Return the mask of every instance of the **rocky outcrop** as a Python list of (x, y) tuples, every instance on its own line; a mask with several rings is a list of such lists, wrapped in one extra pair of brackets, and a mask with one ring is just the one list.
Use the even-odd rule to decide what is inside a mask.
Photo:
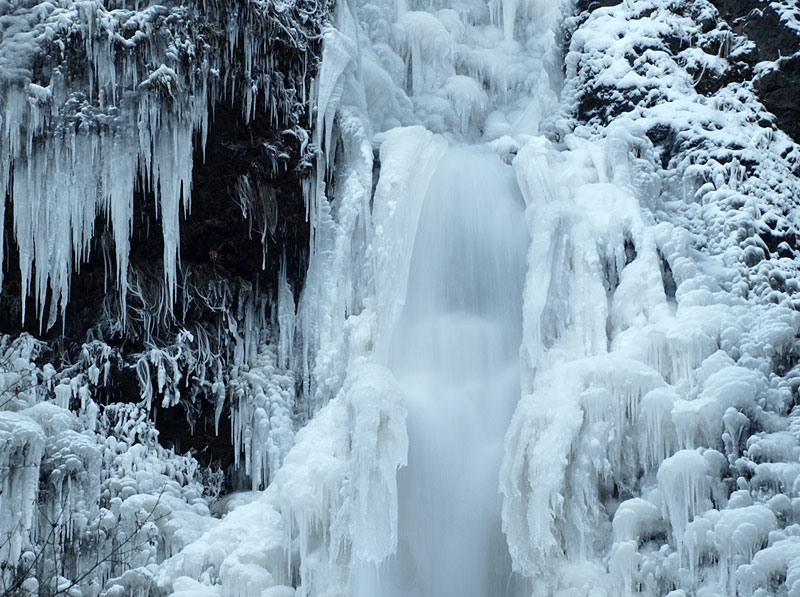
[(797, 100), (800, 89), (800, 29), (796, 4), (784, 1), (752, 3), (741, 0), (715, 0), (711, 3), (716, 6), (721, 16), (736, 34), (744, 36), (755, 44), (748, 57), (748, 66), (755, 67), (760, 63), (769, 63), (758, 69), (754, 81), (758, 96), (763, 104), (776, 118), (776, 124), (796, 141), (800, 142), (800, 111)]
[[(693, 422), (709, 394), (697, 392), (712, 379), (700, 373), (719, 357), (732, 366), (716, 378), (730, 384), (738, 372), (762, 380), (751, 390), (765, 416), (759, 419), (749, 405), (733, 402), (702, 423), (718, 420), (708, 437), (686, 436), (684, 449), (663, 462), (657, 474), (660, 495), (645, 484), (620, 505), (624, 487), (608, 503), (615, 512), (608, 570), (624, 581), (620, 586), (649, 594), (665, 594), (676, 589), (696, 594), (714, 585), (712, 592), (783, 594), (791, 589), (793, 578), (781, 571), (792, 568), (793, 516), (771, 508), (796, 496), (793, 483), (767, 481), (771, 472), (794, 467), (797, 440), (795, 422), (800, 414), (797, 377), (800, 370), (800, 345), (797, 334), (800, 308), (798, 198), (800, 194), (800, 150), (797, 126), (797, 10), (792, 3), (693, 0), (689, 2), (646, 0), (607, 7), (590, 7), (577, 18), (566, 55), (566, 80), (562, 97), (565, 115), (553, 132), (570, 127), (574, 135), (589, 142), (602, 138), (610, 144), (603, 159), (630, 170), (620, 178), (670, 240), (658, 249), (665, 296), (676, 304), (670, 320), (678, 322), (694, 308), (737, 314), (711, 338), (713, 353), (683, 385), (667, 378), (679, 398), (668, 410), (675, 426)], [(649, 535), (619, 533), (630, 519), (646, 520), (656, 508), (641, 500), (663, 500), (662, 511), (673, 513), (676, 491), (664, 484), (672, 474), (685, 480), (690, 459), (715, 458), (714, 475), (719, 494), (685, 519), (666, 536), (653, 524)], [(751, 514), (767, 531), (736, 556), (730, 546), (731, 532)], [(611, 349), (633, 345), (622, 335), (640, 329), (637, 323), (610, 342)], [(762, 448), (779, 436), (786, 439), (785, 448), (767, 453)], [(677, 574), (667, 573), (667, 558), (674, 558)], [(773, 331), (787, 322), (779, 342)], [(632, 517), (625, 508), (640, 508)]]

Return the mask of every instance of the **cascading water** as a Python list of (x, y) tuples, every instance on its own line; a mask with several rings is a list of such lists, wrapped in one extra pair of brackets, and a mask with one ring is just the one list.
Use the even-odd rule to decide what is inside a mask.
[[(318, 410), (303, 429), (266, 492), (249, 508), (236, 509), (217, 529), (237, 527), (235, 544), (274, 545), (263, 568), (275, 582), (295, 584), (297, 597), (520, 597), (531, 594), (531, 581), (504, 534), (501, 468), (512, 414), (520, 403), (524, 304), (531, 201), (518, 182), (520, 171), (504, 162), (538, 131), (541, 113), (556, 100), (547, 67), (557, 49), (553, 32), (560, 17), (560, 1), (530, 0), (516, 19), (525, 41), (509, 39), (513, 31), (500, 31), (496, 2), (358, 2), (336, 3), (335, 28), (327, 30), (316, 93), (317, 180), (307, 197), (314, 239), (307, 278), (298, 306), (298, 340)], [(264, 585), (245, 548), (227, 555), (205, 551), (215, 537), (195, 543), (204, 563), (218, 568), (223, 594), (259, 597)], [(197, 576), (193, 557), (172, 559), (161, 579)], [(270, 512), (271, 520), (250, 524), (249, 518)]]
[(391, 343), (390, 365), (408, 400), (409, 466), (399, 473), (399, 551), (381, 570), (379, 586), (360, 593), (390, 597), (497, 597), (513, 594), (510, 559), (501, 530), (498, 478), (504, 434), (519, 395), (519, 348), (521, 337), (521, 302), (528, 237), (524, 222), (524, 204), (511, 169), (491, 150), (480, 147), (461, 147), (448, 150), (439, 165), (426, 194), (415, 240), (404, 309)]

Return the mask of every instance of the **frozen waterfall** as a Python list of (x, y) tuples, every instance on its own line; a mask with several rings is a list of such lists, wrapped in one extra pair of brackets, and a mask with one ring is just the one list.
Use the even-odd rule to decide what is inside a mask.
[[(652, 134), (679, 113), (684, 133), (714, 121), (743, 148), (755, 136), (745, 118), (698, 95), (682, 60), (661, 49), (640, 64), (628, 60), (654, 33), (675, 41), (692, 21), (664, 0), (599, 7), (584, 24), (570, 17), (574, 3), (542, 0), (355, 1), (337, 4), (316, 83), (316, 179), (306, 189), (312, 238), (307, 278), (293, 322), (309, 417), (267, 489), (251, 503), (236, 509), (160, 568), (158, 583), (178, 596), (415, 597), (518, 597), (530, 595), (764, 595), (767, 588), (799, 586), (800, 496), (797, 450), (800, 409), (794, 407), (800, 314), (786, 303), (753, 296), (734, 236), (748, 204), (740, 161), (662, 159)], [(579, 87), (588, 71), (605, 85), (664, 85), (672, 114), (657, 104), (621, 114), (604, 124), (578, 120)], [(736, 206), (736, 218), (717, 214), (724, 201)], [(560, 35), (570, 39), (563, 68)]]

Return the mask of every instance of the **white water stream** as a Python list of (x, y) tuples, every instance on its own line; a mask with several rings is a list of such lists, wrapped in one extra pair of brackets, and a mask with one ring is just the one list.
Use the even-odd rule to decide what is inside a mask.
[(513, 594), (510, 559), (501, 529), (498, 478), (504, 434), (519, 396), (519, 350), (521, 330), (521, 302), (528, 237), (524, 222), (524, 205), (511, 169), (489, 148), (461, 147), (449, 150), (440, 163), (426, 195), (415, 240), (405, 306), (393, 340), (389, 363), (408, 399), (409, 461), (399, 475), (399, 538), (397, 555), (385, 564), (376, 587), (361, 593), (389, 597), (497, 597)]

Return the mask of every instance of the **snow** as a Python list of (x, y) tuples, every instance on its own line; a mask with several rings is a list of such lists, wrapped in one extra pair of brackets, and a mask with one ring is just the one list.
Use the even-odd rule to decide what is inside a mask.
[[(789, 490), (797, 476), (791, 460), (796, 439), (789, 440), (774, 413), (786, 408), (767, 399), (773, 379), (764, 346), (793, 344), (796, 320), (780, 307), (760, 310), (727, 294), (734, 272), (701, 257), (683, 239), (680, 226), (659, 224), (663, 183), (658, 179), (646, 125), (619, 117), (597, 135), (581, 130), (561, 141), (560, 147), (541, 139), (530, 139), (513, 160), (528, 207), (531, 235), (523, 346), (523, 396), (509, 430), (500, 486), (504, 494), (504, 525), (515, 566), (545, 583), (550, 592), (560, 587), (551, 575), (564, 562), (591, 557), (591, 546), (606, 543), (602, 510), (615, 507), (603, 494), (608, 483), (645, 498), (650, 476), (657, 470), (658, 492), (651, 494), (648, 511), (662, 511), (672, 536), (671, 545), (681, 557), (691, 521), (713, 506), (725, 508), (729, 490), (720, 480), (730, 474), (723, 450), (737, 458), (750, 425), (770, 429), (748, 458), (759, 458), (761, 448), (770, 454), (763, 465), (753, 464), (750, 487), (765, 496)], [(636, 544), (636, 516), (620, 505), (614, 518), (614, 542), (609, 553), (609, 570), (619, 593), (641, 590), (656, 579), (645, 580), (654, 557)], [(642, 19), (640, 29), (610, 37), (626, 8), (597, 9), (590, 20), (593, 32), (573, 35), (571, 60), (593, 51), (609, 62), (615, 44), (641, 43), (668, 20)], [(636, 369), (610, 356), (617, 354), (652, 366), (652, 385), (627, 395), (609, 376), (617, 372), (635, 381)], [(741, 559), (750, 561), (768, 530), (753, 533), (746, 527), (741, 532)], [(613, 366), (593, 370), (590, 388), (580, 388), (589, 364), (596, 364), (605, 352)], [(686, 590), (696, 590), (701, 556), (689, 555), (693, 572)], [(677, 288), (670, 297), (663, 264), (665, 256)], [(614, 63), (619, 78), (632, 67), (627, 61)], [(707, 538), (688, 541), (695, 555)], [(739, 185), (739, 177), (716, 183)]]
[(666, 509), (675, 538), (679, 554), (683, 545), (683, 537), (688, 523), (699, 513), (706, 510), (710, 494), (707, 463), (700, 453), (693, 450), (680, 450), (662, 462), (659, 468), (657, 476), (659, 487), (665, 500)]
[[(105, 581), (128, 590), (146, 590), (152, 576), (148, 568), (197, 537), (208, 524), (210, 514), (199, 484), (194, 480), (197, 464), (192, 458), (178, 456), (157, 444), (157, 433), (143, 410), (130, 403), (100, 407), (94, 402), (89, 361), (77, 364), (69, 372), (42, 371), (33, 363), (42, 346), (25, 334), (12, 341), (6, 336), (2, 338), (3, 356), (0, 374), (6, 394), (13, 392), (13, 399), (5, 399), (0, 415), (4, 475), (0, 524), (8, 541), (3, 542), (1, 557), (12, 565), (4, 568), (3, 581), (9, 587), (19, 586), (27, 590), (49, 578), (67, 593), (97, 592)], [(79, 407), (68, 404), (77, 399)]]
[(738, 509), (723, 511), (714, 525), (714, 533), (721, 562), (720, 569), (720, 584), (732, 593), (736, 591), (735, 573), (737, 568), (743, 563), (751, 561), (755, 553), (766, 545), (770, 531), (775, 531), (777, 524), (774, 514), (767, 508), (761, 505), (754, 505)]
[(2, 507), (4, 514), (0, 520), (3, 536), (10, 538), (3, 545), (0, 555), (5, 562), (19, 562), (24, 548), (24, 537), (30, 533), (34, 515), (33, 506), (36, 502), (39, 477), (39, 465), (44, 452), (45, 436), (41, 429), (27, 417), (18, 413), (4, 412), (0, 421), (3, 441), (2, 462), (2, 470), (9, 472), (3, 476)]
[(223, 595), (245, 594), (270, 588), (279, 596), (298, 567), (302, 583), (296, 595), (339, 595), (347, 580), (340, 563), (354, 557), (369, 560), (380, 560), (396, 548), (397, 535), (396, 470), (405, 464), (407, 445), (403, 399), (390, 372), (381, 366), (365, 362), (359, 367), (355, 367), (339, 395), (320, 410), (316, 417), (297, 434), (295, 445), (266, 491), (257, 499), (236, 508), (183, 550), (162, 565), (158, 584), (179, 594), (187, 576), (207, 585), (219, 584)]
[(662, 523), (662, 519), (657, 507), (650, 502), (641, 498), (632, 498), (620, 504), (613, 518), (613, 529), (615, 542), (623, 542), (633, 540), (640, 542), (645, 540), (654, 535)]
[(564, 397), (556, 407), (547, 395), (530, 394), (519, 403), (506, 436), (505, 456), (501, 470), (501, 491), (503, 495), (503, 525), (516, 571), (532, 577), (545, 570), (546, 562), (560, 551), (561, 536), (556, 535), (564, 506), (562, 492), (565, 472), (573, 443), (581, 426), (583, 415), (574, 398), (574, 389), (567, 385), (558, 388)]

